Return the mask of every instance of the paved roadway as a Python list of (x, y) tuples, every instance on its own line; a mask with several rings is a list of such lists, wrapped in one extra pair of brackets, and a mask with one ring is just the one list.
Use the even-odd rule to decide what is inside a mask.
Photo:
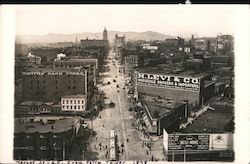
[[(147, 155), (147, 151), (149, 152), (148, 148), (145, 146), (142, 147), (143, 143), (138, 137), (138, 133), (132, 125), (133, 120), (134, 121), (133, 117), (131, 113), (128, 109), (129, 109), (130, 104), (127, 98), (126, 91), (123, 89), (124, 85), (124, 77), (118, 72), (118, 68), (114, 66), (112, 61), (110, 59), (108, 64), (109, 68), (109, 72), (104, 73), (105, 75), (103, 81), (104, 84), (110, 81), (111, 84), (98, 87), (105, 92), (106, 96), (110, 98), (111, 101), (115, 103), (115, 108), (107, 108), (103, 110), (99, 113), (99, 116), (92, 121), (93, 128), (97, 133), (96, 138), (93, 138), (90, 143), (90, 147), (91, 151), (97, 154), (97, 159), (102, 160), (109, 160), (108, 155), (106, 158), (106, 153), (108, 152), (109, 144), (109, 134), (110, 130), (115, 130), (116, 136), (117, 134), (118, 143), (117, 143), (121, 151), (122, 149), (120, 144), (124, 143), (124, 152), (120, 153), (117, 160), (151, 160), (152, 155)], [(113, 58), (112, 54), (110, 51), (108, 58)], [(117, 82), (113, 82), (113, 79), (116, 79)], [(159, 146), (163, 142), (159, 141)], [(119, 88), (115, 87), (119, 84)], [(126, 142), (128, 138), (129, 142)], [(101, 146), (98, 145), (101, 143)]]
[[(100, 160), (109, 160), (108, 155), (106, 158), (106, 153), (108, 152), (109, 144), (109, 134), (110, 130), (115, 130), (117, 137), (118, 145), (121, 151), (122, 149), (121, 144), (124, 144), (123, 153), (120, 153), (117, 160), (141, 160), (146, 159), (146, 151), (142, 147), (142, 141), (140, 141), (138, 137), (137, 132), (131, 125), (133, 118), (131, 114), (128, 110), (130, 104), (129, 104), (125, 90), (123, 89), (124, 85), (124, 77), (119, 73), (117, 68), (113, 65), (113, 60), (109, 60), (108, 66), (110, 71), (105, 73), (105, 77), (103, 83), (110, 81), (111, 84), (102, 86), (99, 89), (103, 90), (108, 98), (115, 103), (115, 108), (107, 108), (101, 111), (96, 119), (92, 121), (93, 128), (97, 133), (96, 138), (92, 139), (91, 145), (90, 147), (93, 152), (97, 152), (97, 158)], [(109, 52), (109, 57), (113, 57), (111, 52)], [(117, 82), (113, 82), (113, 79), (116, 79)], [(119, 88), (115, 87), (119, 84)], [(126, 142), (128, 138), (129, 142)], [(101, 148), (99, 145), (101, 142)]]

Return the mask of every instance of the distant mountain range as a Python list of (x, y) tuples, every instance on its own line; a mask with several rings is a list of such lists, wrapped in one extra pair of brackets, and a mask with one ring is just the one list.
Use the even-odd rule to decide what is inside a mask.
[[(50, 33), (46, 35), (30, 35), (16, 36), (16, 43), (47, 43), (66, 42), (76, 42), (77, 38), (78, 42), (82, 39), (87, 39), (85, 38), (94, 39), (102, 39), (102, 32), (96, 33), (85, 32), (85, 33), (65, 34), (60, 34)], [(121, 36), (125, 35), (126, 40), (144, 40), (148, 41), (153, 40), (163, 40), (169, 38), (173, 38), (172, 36), (163, 34), (156, 32), (151, 31), (141, 32), (135, 32), (131, 31), (127, 32), (113, 31), (108, 31), (108, 38), (111, 43), (114, 39), (116, 34), (119, 36)]]

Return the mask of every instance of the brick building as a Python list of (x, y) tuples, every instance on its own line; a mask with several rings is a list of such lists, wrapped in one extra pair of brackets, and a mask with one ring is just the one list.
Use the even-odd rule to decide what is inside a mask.
[(92, 93), (93, 85), (93, 78), (94, 80), (93, 74), (89, 74), (89, 71), (80, 67), (77, 68), (30, 68), (25, 70), (22, 74), (22, 97), (23, 101), (48, 101), (56, 103), (60, 103), (59, 102), (62, 96), (67, 95), (82, 94), (86, 94), (89, 99)]

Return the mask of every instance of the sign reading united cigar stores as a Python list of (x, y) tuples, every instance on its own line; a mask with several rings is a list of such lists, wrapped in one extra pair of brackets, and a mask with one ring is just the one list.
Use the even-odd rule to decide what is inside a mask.
[(199, 91), (200, 89), (200, 80), (199, 78), (191, 77), (172, 76), (167, 75), (149, 74), (142, 73), (138, 73), (138, 85), (156, 86), (157, 87), (172, 88), (182, 90)]

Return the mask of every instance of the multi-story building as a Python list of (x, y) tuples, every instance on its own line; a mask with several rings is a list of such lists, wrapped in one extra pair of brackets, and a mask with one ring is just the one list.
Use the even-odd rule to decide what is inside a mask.
[(185, 40), (183, 38), (179, 37), (175, 38), (173, 38), (165, 39), (165, 45), (168, 47), (180, 47), (184, 46), (184, 44)]
[(51, 108), (53, 104), (54, 103), (48, 102), (31, 101), (25, 101), (20, 103), (15, 106), (15, 115), (35, 115), (46, 114), (50, 114), (51, 112)]
[(106, 29), (106, 27), (103, 32), (103, 38), (102, 40), (94, 39), (88, 39), (88, 38), (84, 40), (80, 40), (80, 47), (83, 49), (96, 47), (100, 48), (104, 48), (107, 49), (108, 47), (108, 33)]
[(124, 59), (125, 51), (124, 52), (125, 46), (125, 35), (123, 36), (118, 36), (116, 33), (115, 38), (114, 46), (114, 50), (116, 53), (116, 58), (118, 59), (119, 63), (119, 64), (123, 64), (124, 60), (122, 59)]
[(63, 60), (58, 60), (53, 62), (53, 67), (56, 68), (66, 68), (83, 67), (89, 67), (89, 71), (88, 74), (93, 74), (94, 80), (94, 85), (96, 85), (96, 77), (97, 77), (99, 73), (98, 68), (99, 68), (98, 64), (98, 60), (93, 58), (69, 58), (71, 59)]
[(50, 64), (56, 57), (58, 53), (61, 53), (62, 49), (60, 48), (51, 48), (45, 47), (41, 47), (39, 48), (31, 48), (31, 53), (35, 55), (36, 56), (42, 57), (41, 58), (41, 64), (46, 65)]
[(230, 56), (233, 52), (234, 45), (233, 41), (233, 37), (230, 35), (218, 35), (216, 39), (217, 41), (217, 55), (226, 55)]
[(30, 68), (25, 70), (22, 74), (22, 86), (23, 90), (22, 93), (22, 97), (23, 101), (47, 101), (52, 102), (58, 104), (62, 96), (66, 95), (83, 94), (87, 95), (87, 98), (90, 98), (93, 93), (93, 78), (94, 80), (93, 74), (89, 74), (87, 69), (80, 67), (73, 68)]
[(191, 109), (202, 104), (205, 98), (204, 92), (206, 92), (206, 88), (204, 82), (205, 79), (208, 78), (208, 74), (204, 73), (195, 73), (191, 71), (173, 73), (173, 70), (168, 72), (162, 70), (162, 72), (153, 70), (146, 69), (142, 69), (134, 72), (133, 77), (131, 78), (133, 86), (134, 86), (135, 94), (139, 94), (139, 93), (148, 95), (165, 97), (168, 99), (182, 101), (187, 101), (190, 109)]
[(22, 118), (15, 121), (14, 138), (14, 159), (17, 160), (64, 160), (69, 159), (70, 151), (72, 144), (72, 140), (83, 130), (79, 130), (82, 128), (80, 118), (49, 118), (41, 117), (39, 118), (31, 117), (29, 118)]
[(86, 110), (86, 106), (87, 102), (86, 95), (82, 94), (79, 94), (75, 95), (68, 95), (62, 96), (61, 101), (61, 106), (62, 108), (61, 107), (62, 112), (84, 112)]

